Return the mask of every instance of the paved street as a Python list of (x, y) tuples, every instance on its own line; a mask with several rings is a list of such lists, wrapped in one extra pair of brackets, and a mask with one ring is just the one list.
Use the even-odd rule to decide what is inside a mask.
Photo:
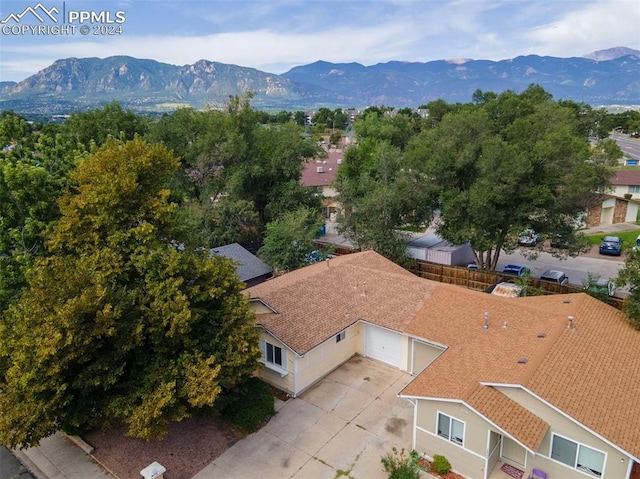
[(33, 479), (33, 476), (28, 471), (20, 462), (7, 448), (0, 446), (0, 479)]

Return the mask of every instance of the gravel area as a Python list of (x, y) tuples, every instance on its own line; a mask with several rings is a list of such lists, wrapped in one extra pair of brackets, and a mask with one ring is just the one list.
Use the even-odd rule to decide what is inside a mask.
[(167, 469), (163, 479), (189, 479), (220, 455), (245, 435), (234, 430), (220, 420), (212, 418), (192, 418), (180, 422), (170, 424), (167, 435), (161, 440), (146, 441), (125, 436), (125, 428), (116, 428), (106, 432), (95, 430), (83, 435), (83, 439), (94, 448), (93, 456), (120, 479), (141, 479), (140, 471), (156, 460)]

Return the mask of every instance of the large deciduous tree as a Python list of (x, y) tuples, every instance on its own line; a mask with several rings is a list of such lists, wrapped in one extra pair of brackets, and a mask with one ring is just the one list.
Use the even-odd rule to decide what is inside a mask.
[(305, 258), (314, 248), (314, 240), (323, 224), (323, 218), (320, 210), (303, 206), (293, 211), (287, 212), (278, 219), (267, 224), (267, 233), (263, 245), (259, 251), (260, 256), (275, 269), (281, 271), (290, 271), (306, 265)]
[(247, 300), (240, 292), (241, 284), (230, 261), (221, 257), (210, 258), (205, 251), (177, 248), (180, 230), (165, 188), (179, 162), (161, 145), (149, 145), (138, 138), (123, 144), (112, 140), (81, 162), (71, 176), (76, 186), (59, 199), (61, 216), (47, 235), (47, 255), (36, 259), (26, 278), (28, 285), (21, 297), (10, 305), (0, 320), (0, 442), (13, 446), (29, 446), (60, 429), (73, 431), (125, 423), (131, 436), (147, 438), (161, 436), (168, 422), (187, 417), (194, 408), (214, 404), (223, 389), (232, 387), (255, 371), (260, 353), (257, 334)]
[(486, 101), (444, 115), (437, 127), (413, 137), (406, 153), (408, 167), (421, 170), (425, 182), (438, 188), (441, 213), (438, 232), (444, 238), (457, 244), (470, 242), (475, 251), (477, 264), (486, 264), (489, 269), (495, 269), (501, 249), (511, 249), (519, 232), (530, 227), (543, 235), (568, 232), (575, 229), (576, 221), (594, 201), (598, 191), (605, 188), (611, 171), (608, 164), (588, 161), (590, 153), (586, 136), (574, 109), (557, 103), (540, 87), (532, 86), (519, 95), (509, 91), (494, 98), (485, 95)]
[(407, 259), (404, 233), (398, 229), (406, 225), (423, 226), (428, 223), (431, 217), (433, 196), (428, 184), (422, 184), (412, 170), (404, 168), (401, 151), (386, 141), (369, 136), (350, 148), (346, 152), (335, 183), (342, 208), (338, 216), (338, 230), (361, 249), (373, 249), (379, 253), (399, 263), (404, 263)]
[(636, 329), (640, 330), (640, 251), (634, 250), (630, 250), (625, 260), (624, 267), (620, 269), (616, 281), (616, 286), (621, 287), (628, 286), (629, 290), (624, 309), (627, 315), (634, 325)]

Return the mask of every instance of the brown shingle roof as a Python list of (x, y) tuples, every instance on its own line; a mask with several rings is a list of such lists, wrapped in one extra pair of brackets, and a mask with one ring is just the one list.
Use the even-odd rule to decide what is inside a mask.
[(274, 315), (260, 315), (258, 322), (300, 355), (304, 354), (317, 345), (359, 320), (366, 320), (401, 332), (434, 287), (430, 282), (416, 281), (417, 277), (372, 251), (341, 256), (297, 270), (248, 289), (251, 298), (259, 298), (279, 313)]
[(501, 428), (532, 451), (537, 451), (549, 427), (548, 423), (519, 404), (492, 387), (478, 385), (468, 399), (467, 404), (479, 412), (485, 417)]
[[(309, 187), (326, 186), (330, 186), (336, 178), (337, 171), (339, 164), (343, 157), (342, 151), (331, 150), (327, 153), (327, 157), (319, 161), (311, 160), (305, 164), (301, 176), (300, 183), (305, 186)], [(322, 172), (317, 171), (321, 168)]]
[(640, 185), (640, 170), (618, 170), (610, 180), (611, 184), (617, 186), (636, 185)]
[[(478, 384), (505, 384), (522, 386), (640, 459), (640, 339), (640, 332), (631, 327), (621, 312), (583, 293), (519, 298), (503, 298), (451, 285), (421, 279), (373, 252), (363, 252), (339, 257), (295, 271), (247, 290), (252, 297), (260, 298), (279, 313), (259, 316), (259, 322), (299, 354), (303, 354), (349, 325), (360, 319), (445, 345), (446, 351), (401, 392), (407, 396), (451, 399), (482, 404)], [(526, 421), (521, 426), (511, 426), (510, 432), (527, 444), (534, 445), (539, 429), (530, 432), (525, 428), (518, 435), (512, 430), (533, 422)], [(575, 316), (575, 330), (568, 330), (567, 316)], [(484, 311), (489, 312), (489, 329), (483, 330)], [(486, 405), (482, 410), (488, 414), (494, 414)]]

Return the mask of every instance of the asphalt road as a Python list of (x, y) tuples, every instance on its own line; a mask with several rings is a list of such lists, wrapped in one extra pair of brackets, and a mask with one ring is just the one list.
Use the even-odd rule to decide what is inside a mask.
[(0, 479), (33, 479), (33, 477), (14, 455), (5, 447), (0, 446)]
[(623, 152), (627, 156), (634, 159), (640, 160), (640, 139), (631, 138), (627, 135), (614, 133), (610, 137), (616, 141)]
[(553, 257), (550, 253), (541, 252), (537, 258), (533, 260), (527, 259), (520, 250), (508, 255), (503, 252), (501, 253), (496, 271), (501, 271), (504, 266), (508, 264), (515, 264), (530, 267), (533, 277), (539, 278), (542, 273), (547, 270), (552, 269), (563, 271), (569, 278), (570, 284), (580, 286), (583, 284), (583, 280), (587, 280), (589, 272), (598, 276), (603, 279), (616, 279), (618, 271), (624, 264), (624, 257), (599, 255), (597, 251), (598, 247), (594, 245), (592, 252), (573, 258), (561, 259)]

